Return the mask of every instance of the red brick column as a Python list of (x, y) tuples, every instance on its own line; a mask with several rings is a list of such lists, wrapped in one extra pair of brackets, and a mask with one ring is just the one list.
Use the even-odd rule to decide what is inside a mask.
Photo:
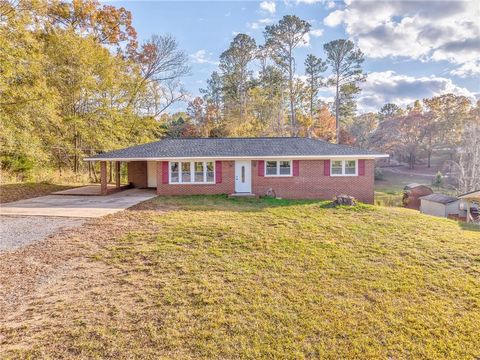
[(163, 163), (162, 161), (158, 161), (156, 164), (156, 171), (157, 187), (156, 191), (157, 195), (159, 195), (161, 194), (161, 190), (163, 179)]
[(122, 162), (118, 161), (116, 162), (115, 163), (115, 174), (116, 184), (116, 188), (120, 188), (120, 167), (121, 163)]
[(100, 164), (101, 169), (100, 170), (101, 188), (101, 195), (106, 195), (107, 193), (107, 165), (106, 161), (101, 161)]

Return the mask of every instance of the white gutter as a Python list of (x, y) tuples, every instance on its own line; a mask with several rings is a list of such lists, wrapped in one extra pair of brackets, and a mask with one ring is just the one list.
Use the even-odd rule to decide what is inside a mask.
[(378, 155), (330, 155), (332, 156), (325, 155), (319, 156), (315, 155), (299, 156), (286, 155), (278, 156), (223, 156), (197, 157), (149, 157), (127, 158), (85, 158), (84, 161), (123, 161), (127, 162), (132, 161), (162, 161), (185, 160), (190, 160), (194, 159), (199, 160), (248, 160), (283, 159), (313, 160), (336, 159), (369, 159), (386, 158), (390, 156), (387, 154), (380, 154)]

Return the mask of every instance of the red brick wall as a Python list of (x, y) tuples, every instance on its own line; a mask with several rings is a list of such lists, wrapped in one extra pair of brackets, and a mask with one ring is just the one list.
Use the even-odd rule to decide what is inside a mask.
[(339, 177), (324, 175), (324, 160), (299, 160), (299, 176), (285, 177), (272, 177), (258, 176), (258, 161), (252, 161), (252, 192), (258, 195), (265, 195), (268, 189), (272, 188), (275, 192), (276, 196), (286, 198), (311, 199), (332, 199), (335, 195), (344, 194), (350, 195), (365, 203), (374, 203), (374, 160), (365, 160), (365, 176)]
[(128, 182), (132, 184), (134, 187), (141, 188), (146, 188), (148, 183), (147, 180), (147, 161), (134, 161), (127, 163), (128, 173)]
[(234, 172), (235, 170), (233, 161), (222, 161), (222, 182), (218, 184), (162, 184), (162, 162), (158, 162), (157, 167), (157, 195), (187, 195), (210, 194), (230, 194), (234, 192)]
[[(271, 187), (279, 197), (292, 198), (332, 199), (337, 194), (347, 194), (353, 196), (365, 203), (374, 203), (374, 160), (365, 160), (365, 176), (343, 177), (325, 176), (323, 160), (299, 160), (299, 176), (285, 177), (264, 177), (258, 176), (258, 161), (252, 161), (252, 193), (263, 196)], [(184, 195), (207, 194), (230, 194), (234, 192), (234, 173), (235, 169), (233, 161), (222, 161), (222, 183), (218, 184), (162, 184), (162, 162), (158, 162), (157, 169), (157, 195)], [(139, 173), (135, 176), (141, 178), (146, 187), (146, 162), (143, 166), (144, 176)], [(140, 172), (140, 165), (134, 169)]]

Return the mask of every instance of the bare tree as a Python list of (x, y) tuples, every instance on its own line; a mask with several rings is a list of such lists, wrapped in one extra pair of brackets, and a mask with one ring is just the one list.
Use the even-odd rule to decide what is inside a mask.
[[(140, 64), (141, 79), (137, 85), (130, 102), (132, 104), (139, 102), (152, 101), (151, 106), (146, 107), (155, 110), (149, 114), (156, 117), (173, 104), (184, 99), (186, 93), (179, 80), (184, 76), (188, 75), (190, 71), (188, 64), (188, 56), (184, 51), (180, 50), (177, 42), (173, 36), (169, 35), (153, 35), (150, 40), (146, 41), (141, 47), (139, 52), (134, 55), (134, 59)], [(142, 90), (146, 90), (147, 99), (139, 99)]]
[(458, 150), (457, 159), (453, 161), (453, 172), (454, 172), (457, 184), (457, 190), (461, 193), (465, 193), (471, 191), (480, 189), (480, 124), (470, 123), (465, 128), (463, 135), (463, 140), (461, 145)]

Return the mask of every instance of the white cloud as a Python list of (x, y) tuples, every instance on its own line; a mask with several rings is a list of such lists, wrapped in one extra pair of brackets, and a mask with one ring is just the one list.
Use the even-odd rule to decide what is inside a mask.
[(274, 20), (270, 18), (264, 18), (252, 23), (248, 23), (247, 26), (253, 30), (265, 27), (265, 26), (270, 24), (274, 22)]
[(345, 9), (332, 11), (324, 20), (324, 24), (331, 27), (343, 24), (347, 32), (357, 43), (367, 56), (379, 58), (388, 57), (405, 57), (425, 61), (434, 61), (445, 60), (462, 67), (465, 63), (467, 68), (472, 69), (480, 51), (480, 7), (476, 1), (382, 1), (378, 2), (357, 0), (345, 0)]
[(299, 3), (310, 4), (320, 3), (324, 3), (326, 1), (322, 0), (298, 0), (295, 2)]
[(260, 4), (260, 9), (271, 14), (274, 14), (276, 11), (276, 5), (275, 1), (269, 1), (265, 0), (267, 1), (262, 1)]
[(218, 61), (211, 60), (212, 53), (207, 53), (205, 49), (201, 49), (192, 54), (190, 54), (190, 56), (195, 63), (202, 64), (207, 64), (218, 65)]
[(450, 74), (453, 75), (461, 77), (476, 76), (480, 75), (480, 61), (473, 61), (464, 64), (457, 68), (451, 71)]
[(375, 72), (368, 74), (367, 81), (361, 85), (362, 91), (358, 97), (359, 110), (362, 112), (373, 111), (377, 111), (385, 104), (391, 102), (403, 107), (411, 104), (417, 99), (427, 98), (448, 93), (453, 93), (457, 95), (463, 95), (475, 100), (475, 95), (467, 89), (454, 84), (452, 80), (444, 77), (432, 76), (416, 77), (397, 73), (393, 71), (385, 71), (383, 72)]
[(310, 31), (310, 35), (314, 37), (320, 37), (322, 36), (324, 31), (322, 30), (324, 29), (314, 29)]

